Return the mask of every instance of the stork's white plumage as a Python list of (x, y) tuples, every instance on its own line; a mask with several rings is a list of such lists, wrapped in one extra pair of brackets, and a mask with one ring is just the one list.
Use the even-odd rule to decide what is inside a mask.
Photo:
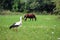
[(22, 15), (20, 18), (20, 21), (15, 23), (12, 25), (11, 25), (9, 29), (14, 28), (20, 26), (21, 28), (22, 22)]
[(17, 21), (15, 25), (19, 25), (22, 24), (22, 17), (21, 15), (20, 20), (18, 23)]

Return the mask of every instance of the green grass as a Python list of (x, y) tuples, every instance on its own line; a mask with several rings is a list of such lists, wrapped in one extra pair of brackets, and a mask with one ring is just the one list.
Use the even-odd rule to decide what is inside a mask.
[[(22, 27), (17, 30), (19, 31), (16, 31), (12, 29), (11, 30), (9, 29), (10, 25), (11, 25), (15, 22), (19, 21), (19, 19), (20, 15), (0, 15), (0, 40), (59, 40), (56, 38), (60, 38), (60, 19), (59, 17), (58, 19), (59, 15), (55, 16), (56, 15), (37, 15), (37, 21), (29, 21), (31, 20), (24, 21), (23, 19)], [(51, 33), (54, 32), (53, 34)]]

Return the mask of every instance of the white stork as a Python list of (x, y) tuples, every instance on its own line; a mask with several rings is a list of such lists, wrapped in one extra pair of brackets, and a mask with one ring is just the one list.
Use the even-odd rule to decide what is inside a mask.
[(20, 21), (15, 23), (9, 27), (9, 29), (14, 28), (16, 28), (20, 26), (21, 28), (22, 22), (22, 15), (20, 18)]

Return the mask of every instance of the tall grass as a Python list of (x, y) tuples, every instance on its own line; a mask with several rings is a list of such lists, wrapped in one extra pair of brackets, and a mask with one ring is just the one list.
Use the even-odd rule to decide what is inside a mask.
[(60, 19), (59, 17), (58, 19), (59, 15), (55, 16), (56, 15), (37, 15), (36, 18), (37, 16), (37, 21), (30, 21), (29, 19), (26, 21), (23, 20), (22, 27), (21, 26), (18, 30), (17, 28), (18, 31), (15, 31), (15, 29), (10, 29), (12, 30), (9, 29), (10, 25), (11, 25), (15, 22), (19, 21), (19, 17), (22, 15), (0, 15), (0, 40), (58, 40), (59, 37), (60, 39)]

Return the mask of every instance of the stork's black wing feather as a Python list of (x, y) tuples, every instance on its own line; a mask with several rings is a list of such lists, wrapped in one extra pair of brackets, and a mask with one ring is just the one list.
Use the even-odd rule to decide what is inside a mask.
[(20, 26), (18, 25), (14, 25), (17, 23), (15, 23), (9, 27), (9, 29)]

